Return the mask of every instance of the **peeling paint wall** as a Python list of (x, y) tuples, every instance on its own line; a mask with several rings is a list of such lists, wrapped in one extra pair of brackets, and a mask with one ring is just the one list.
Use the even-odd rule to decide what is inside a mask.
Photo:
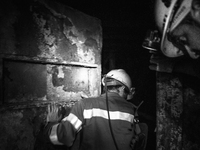
[(157, 73), (157, 150), (200, 150), (200, 136), (199, 138), (200, 130), (199, 128), (200, 124), (200, 93), (199, 86), (200, 88), (200, 83), (199, 79), (194, 78), (190, 76), (172, 74), (164, 73)]
[[(76, 101), (81, 100), (81, 95), (94, 96), (98, 96), (101, 92), (101, 64), (102, 34), (101, 21), (84, 13), (74, 9), (49, 0), (2, 0), (0, 3), (0, 81), (0, 141), (0, 150), (17, 149), (38, 149), (36, 141), (42, 127), (45, 123), (46, 107), (50, 102), (55, 102), (64, 107), (67, 113)], [(48, 143), (43, 148), (41, 145), (40, 149), (48, 149)], [(52, 146), (50, 149), (54, 149)]]

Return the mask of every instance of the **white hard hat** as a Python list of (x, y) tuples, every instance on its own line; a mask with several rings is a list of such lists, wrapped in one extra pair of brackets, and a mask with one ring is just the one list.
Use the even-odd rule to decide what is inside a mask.
[(107, 75), (103, 77), (102, 82), (103, 86), (105, 86), (105, 77), (108, 78), (114, 79), (118, 81), (120, 82), (113, 81), (115, 80), (108, 82), (107, 81), (107, 86), (122, 85), (122, 84), (126, 86), (128, 89), (130, 91), (132, 87), (132, 84), (130, 76), (124, 71), (126, 70), (120, 69), (116, 69), (112, 70), (106, 74)]
[(191, 10), (192, 2), (194, 0), (156, 0), (155, 9), (155, 20), (159, 30), (160, 31), (162, 35), (161, 44), (161, 50), (163, 53), (164, 54), (169, 57), (175, 57), (182, 56), (183, 54), (183, 52), (181, 51), (170, 42), (167, 37), (168, 35), (168, 33), (172, 32), (180, 23), (186, 16)]

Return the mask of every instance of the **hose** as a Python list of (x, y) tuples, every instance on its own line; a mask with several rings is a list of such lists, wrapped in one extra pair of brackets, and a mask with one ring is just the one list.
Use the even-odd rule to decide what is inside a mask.
[(105, 77), (105, 86), (106, 98), (106, 102), (108, 117), (109, 127), (110, 129), (112, 138), (114, 142), (114, 144), (117, 150), (119, 150), (116, 140), (114, 136), (111, 122), (110, 117), (109, 108), (108, 99), (107, 86), (107, 77)]

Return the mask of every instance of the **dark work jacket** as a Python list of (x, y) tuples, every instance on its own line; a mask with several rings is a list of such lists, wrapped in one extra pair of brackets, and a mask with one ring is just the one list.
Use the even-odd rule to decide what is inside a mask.
[[(69, 147), (73, 145), (76, 138), (77, 133), (81, 134), (80, 135), (79, 150), (115, 150), (116, 148), (111, 133), (108, 119), (108, 115), (106, 101), (106, 95), (104, 94), (98, 97), (82, 99), (73, 106), (68, 116), (63, 118), (61, 122), (52, 126), (51, 131), (49, 134), (50, 141), (54, 144), (63, 144)], [(119, 150), (131, 150), (130, 144), (132, 139), (134, 135), (134, 106), (121, 97), (116, 93), (108, 93), (108, 101), (110, 116), (111, 125), (117, 145)]]

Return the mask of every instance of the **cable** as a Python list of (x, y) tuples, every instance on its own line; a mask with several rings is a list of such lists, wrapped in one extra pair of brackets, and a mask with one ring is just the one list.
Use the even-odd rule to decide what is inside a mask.
[(111, 123), (109, 111), (108, 99), (107, 88), (107, 78), (105, 75), (105, 85), (106, 99), (107, 110), (108, 116), (109, 127), (110, 129), (112, 138), (114, 142), (116, 149), (119, 150), (116, 140), (114, 136)]

